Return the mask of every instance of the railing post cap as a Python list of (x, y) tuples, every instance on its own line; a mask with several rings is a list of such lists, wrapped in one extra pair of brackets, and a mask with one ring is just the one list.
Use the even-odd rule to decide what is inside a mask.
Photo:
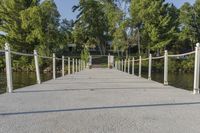
[(36, 49), (35, 51), (34, 49), (34, 55), (37, 55), (38, 54)]
[(9, 48), (10, 44), (6, 42), (5, 44), (5, 48)]
[(55, 58), (55, 53), (53, 53), (53, 58)]
[(200, 47), (200, 43), (196, 43), (196, 47)]

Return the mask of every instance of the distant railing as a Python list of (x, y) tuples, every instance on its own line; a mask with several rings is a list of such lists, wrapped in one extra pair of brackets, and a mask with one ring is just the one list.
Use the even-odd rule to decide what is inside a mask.
[[(195, 51), (190, 52), (182, 54), (172, 55), (168, 55), (168, 51), (166, 49), (164, 55), (165, 56), (153, 57), (150, 53), (148, 58), (142, 59), (141, 55), (140, 57), (139, 55), (139, 59), (135, 60), (134, 56), (131, 61), (131, 59), (128, 59), (115, 61), (115, 68), (119, 70), (124, 72), (128, 72), (130, 75), (130, 64), (132, 61), (132, 74), (135, 75), (134, 70), (135, 62), (139, 62), (139, 70), (138, 74), (140, 78), (141, 77), (142, 65), (142, 61), (149, 60), (148, 67), (148, 79), (151, 80), (152, 64), (152, 60), (160, 59), (164, 59), (164, 85), (168, 85), (168, 58), (173, 57), (179, 57), (186, 56), (190, 55), (195, 54), (194, 72), (194, 79), (193, 90), (193, 94), (199, 94), (199, 85), (200, 67), (200, 45), (198, 42), (196, 45)], [(127, 66), (125, 65), (128, 65), (128, 71), (126, 70)]]
[[(14, 51), (11, 51), (8, 43), (6, 43), (5, 46), (5, 50), (0, 50), (0, 53), (5, 53), (6, 72), (7, 84), (7, 91), (8, 93), (12, 93), (13, 91), (12, 71), (11, 58), (11, 54), (17, 55), (24, 56), (34, 57), (35, 65), (35, 70), (37, 79), (37, 83), (40, 84), (41, 84), (40, 73), (40, 69), (38, 60), (38, 56), (39, 58), (48, 59), (52, 59), (53, 61), (53, 78), (55, 81), (56, 77), (56, 60), (58, 60), (62, 61), (62, 76), (65, 76), (65, 61), (69, 62), (68, 63), (68, 74), (74, 74), (75, 72), (79, 72), (85, 69), (86, 68), (86, 64), (85, 61), (76, 58), (76, 59), (68, 57), (67, 60), (63, 55), (62, 58), (57, 58), (55, 55), (55, 53), (51, 54), (54, 55), (51, 57), (38, 55), (37, 51), (35, 50), (34, 49), (33, 54), (23, 53), (18, 52)], [(71, 62), (72, 64), (72, 73), (71, 70)]]

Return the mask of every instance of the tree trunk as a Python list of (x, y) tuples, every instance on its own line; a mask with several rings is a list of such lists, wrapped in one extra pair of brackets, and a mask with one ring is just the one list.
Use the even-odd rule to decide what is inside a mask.
[(128, 58), (128, 50), (126, 50), (126, 58)]
[(100, 44), (98, 44), (99, 51), (102, 56), (102, 50)]

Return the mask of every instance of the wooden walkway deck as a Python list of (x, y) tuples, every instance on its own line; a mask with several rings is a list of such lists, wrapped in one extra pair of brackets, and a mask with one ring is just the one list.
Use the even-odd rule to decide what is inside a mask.
[(112, 69), (113, 70), (98, 68), (89, 70), (85, 70), (81, 72), (46, 82), (40, 85), (35, 85), (16, 90), (11, 94), (4, 94), (0, 95), (0, 133), (81, 133), (199, 133), (200, 129), (200, 95), (192, 95), (192, 92), (168, 86), (131, 75)]

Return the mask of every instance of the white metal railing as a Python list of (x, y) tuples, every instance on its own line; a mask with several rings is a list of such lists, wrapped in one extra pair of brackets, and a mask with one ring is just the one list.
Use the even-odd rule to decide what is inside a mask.
[[(164, 56), (154, 57), (150, 54), (148, 58), (141, 59), (143, 58), (140, 55), (139, 58), (135, 60), (134, 56), (132, 59), (128, 59), (128, 68), (129, 70), (130, 68), (130, 64), (132, 61), (132, 74), (135, 75), (134, 70), (135, 62), (139, 62), (139, 70), (138, 74), (140, 78), (141, 77), (142, 65), (142, 61), (146, 61), (149, 60), (148, 71), (148, 79), (151, 80), (152, 62), (152, 60), (163, 59), (164, 59), (164, 85), (168, 85), (168, 58), (174, 58), (186, 56), (190, 55), (195, 54), (194, 74), (193, 94), (199, 94), (199, 85), (200, 67), (200, 45), (198, 42), (196, 45), (195, 51), (190, 52), (182, 54), (170, 55), (169, 55), (167, 50), (165, 50)], [(127, 72), (125, 66), (126, 68), (127, 60), (127, 59), (123, 60), (115, 61), (115, 68), (124, 72)], [(128, 70), (129, 75), (130, 73), (130, 71)]]
[(85, 69), (86, 67), (86, 62), (80, 59), (74, 59), (73, 57), (71, 60), (69, 56), (67, 59), (63, 56), (60, 58), (56, 57), (55, 53), (54, 52), (52, 57), (51, 57), (39, 55), (38, 54), (36, 50), (33, 51), (33, 54), (24, 53), (13, 51), (10, 50), (10, 47), (8, 43), (6, 43), (5, 46), (5, 50), (0, 50), (1, 53), (5, 53), (6, 70), (7, 84), (7, 91), (8, 93), (12, 93), (13, 91), (12, 71), (12, 67), (11, 63), (12, 59), (11, 58), (11, 54), (22, 56), (25, 56), (34, 57), (35, 65), (35, 69), (37, 81), (38, 84), (41, 84), (40, 72), (39, 61), (38, 63), (38, 58), (48, 59), (52, 59), (53, 61), (53, 78), (55, 81), (56, 77), (56, 60), (62, 61), (62, 76), (65, 76), (65, 61), (69, 62), (68, 63), (68, 74), (71, 74), (71, 65), (69, 64), (72, 64), (72, 74), (76, 73), (74, 72), (79, 72)]

